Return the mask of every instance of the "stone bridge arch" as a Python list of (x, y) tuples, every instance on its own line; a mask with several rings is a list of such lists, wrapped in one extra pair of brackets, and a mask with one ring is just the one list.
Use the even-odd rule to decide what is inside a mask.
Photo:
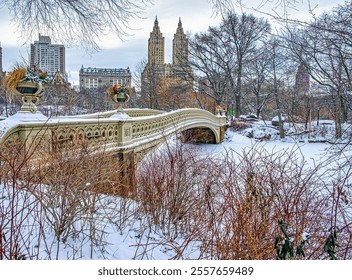
[[(134, 168), (140, 157), (164, 141), (166, 137), (180, 133), (185, 141), (217, 144), (223, 142), (226, 122), (225, 116), (217, 116), (205, 110), (189, 108), (168, 112), (144, 109), (127, 109), (124, 113), (113, 111), (95, 114), (53, 118), (48, 118), (39, 113), (21, 112), (0, 122), (0, 142), (19, 140), (25, 141), (25, 147), (33, 147), (32, 143), (45, 139), (51, 149), (60, 148), (60, 144), (69, 141), (85, 141), (90, 147), (99, 148), (104, 152), (108, 151), (119, 160), (129, 162), (125, 165), (131, 170), (125, 174), (134, 173)], [(126, 184), (134, 185), (133, 178), (125, 177)]]
[(185, 129), (187, 130), (182, 131), (182, 136), (181, 140), (184, 142), (189, 143), (195, 143), (210, 144), (214, 144), (218, 143), (219, 139), (218, 138), (220, 137), (214, 129), (207, 127), (197, 127), (199, 126), (192, 128)]

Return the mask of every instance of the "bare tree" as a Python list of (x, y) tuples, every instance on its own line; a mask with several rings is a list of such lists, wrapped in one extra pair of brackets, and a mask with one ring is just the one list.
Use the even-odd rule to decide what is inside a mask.
[(284, 138), (284, 133), (282, 115), (282, 104), (280, 96), (280, 86), (282, 83), (282, 77), (284, 74), (282, 71), (285, 58), (282, 53), (282, 49), (281, 49), (279, 40), (273, 39), (270, 43), (270, 50), (272, 62), (271, 68), (272, 86), (272, 90), (275, 100), (276, 106), (276, 110), (278, 117), (278, 123), (280, 135), (280, 138)]
[(223, 18), (223, 20), (219, 27), (210, 27), (207, 33), (196, 34), (190, 44), (190, 61), (191, 65), (198, 73), (202, 73), (205, 77), (206, 82), (209, 86), (214, 97), (218, 104), (224, 101), (234, 100), (236, 108), (236, 117), (240, 114), (242, 110), (241, 104), (242, 100), (242, 81), (244, 65), (253, 59), (256, 44), (263, 40), (270, 30), (270, 26), (268, 22), (263, 19), (257, 18), (252, 15), (227, 13)]
[(101, 1), (79, 0), (74, 1), (70, 0), (54, 0), (50, 1), (34, 0), (26, 0), (22, 1), (10, 0), (5, 0), (0, 2), (0, 8), (8, 8), (14, 22), (20, 31), (23, 38), (28, 41), (39, 33), (44, 33), (57, 40), (65, 42), (66, 45), (78, 44), (84, 47), (87, 51), (91, 52), (99, 50), (98, 42), (101, 37), (111, 32), (116, 33), (121, 39), (128, 35), (128, 24), (133, 19), (141, 17), (143, 11), (148, 4), (152, 4), (152, 0), (105, 0)]
[(260, 1), (250, 0), (242, 1), (244, 0), (208, 0), (213, 6), (214, 15), (215, 14), (217, 15), (225, 13), (229, 11), (234, 11), (239, 9), (244, 10), (246, 9), (249, 10), (262, 12), (260, 11), (265, 7), (270, 7), (272, 14), (270, 14), (272, 17), (279, 18), (281, 17), (282, 19), (287, 18), (287, 15), (290, 10), (296, 10), (298, 6), (303, 3), (307, 3), (311, 12), (316, 8), (311, 6), (310, 0), (264, 0)]
[(350, 21), (346, 17), (346, 13), (352, 11), (352, 3), (341, 6), (329, 14), (324, 14), (308, 27), (304, 28), (298, 28), (294, 26), (290, 26), (286, 28), (285, 35), (287, 45), (290, 49), (297, 60), (304, 64), (308, 70), (313, 81), (325, 87), (327, 91), (331, 94), (331, 100), (334, 105), (334, 113), (336, 124), (336, 137), (341, 139), (342, 133), (341, 123), (346, 122), (348, 118), (348, 111), (352, 109), (345, 105), (349, 104), (348, 99), (346, 94), (350, 89), (352, 73), (351, 69), (352, 57), (351, 49), (352, 45), (351, 38), (346, 34), (351, 34), (352, 27)]
[[(196, 34), (190, 41), (190, 64), (193, 69), (195, 69), (196, 76), (193, 78), (199, 83), (198, 91), (207, 95), (214, 99), (219, 106), (224, 101), (226, 93), (226, 89), (228, 86), (228, 80), (226, 76), (225, 68), (233, 70), (231, 64), (233, 52), (228, 52), (228, 50), (225, 46), (227, 42), (223, 42), (226, 38), (220, 28), (214, 27), (210, 27), (206, 33), (202, 33)], [(201, 78), (197, 77), (197, 76), (201, 76)]]
[(242, 84), (243, 68), (253, 57), (255, 46), (267, 36), (271, 28), (268, 22), (262, 18), (257, 18), (251, 15), (242, 14), (240, 17), (235, 14), (229, 14), (224, 20), (222, 28), (226, 31), (230, 39), (230, 45), (228, 46), (234, 50), (237, 65), (235, 73), (229, 73), (231, 78), (231, 88), (234, 96), (237, 116), (241, 114), (242, 108), (241, 109), (242, 93)]
[[(159, 101), (157, 97), (162, 77), (158, 74), (163, 71), (162, 70), (159, 65), (158, 65), (154, 63), (148, 63), (145, 67), (142, 74), (142, 80), (141, 95), (143, 102), (144, 105), (149, 108), (154, 109), (159, 109), (159, 105), (158, 103)], [(163, 67), (162, 64), (161, 67)]]
[(251, 109), (255, 111), (257, 116), (259, 117), (268, 100), (270, 99), (271, 95), (268, 88), (269, 76), (270, 70), (272, 69), (271, 64), (272, 66), (271, 57), (268, 45), (264, 45), (256, 50), (258, 54), (245, 68), (245, 73), (244, 78), (248, 88), (251, 93), (253, 93), (255, 99), (254, 102), (251, 102), (245, 98), (243, 99), (248, 105)]

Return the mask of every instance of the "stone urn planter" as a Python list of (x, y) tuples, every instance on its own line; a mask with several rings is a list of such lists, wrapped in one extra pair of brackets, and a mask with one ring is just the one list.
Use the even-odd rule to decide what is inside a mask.
[(23, 103), (21, 107), (21, 112), (29, 112), (33, 113), (37, 112), (37, 108), (36, 106), (39, 101), (43, 95), (43, 85), (40, 83), (33, 82), (27, 81), (22, 81), (21, 83), (20, 81), (16, 87), (16, 90), (21, 96)]
[(117, 104), (117, 112), (122, 112), (123, 110), (123, 104), (129, 101), (131, 92), (131, 89), (127, 87), (120, 84), (115, 84), (113, 85), (107, 89), (107, 92), (112, 100)]
[(129, 101), (130, 97), (128, 94), (124, 93), (124, 94), (119, 93), (112, 95), (112, 99), (115, 103), (119, 104), (120, 103), (122, 104)]
[(37, 109), (36, 105), (39, 101), (43, 94), (44, 85), (48, 83), (49, 79), (46, 72), (36, 68), (37, 67), (30, 68), (20, 65), (16, 65), (13, 70), (6, 74), (5, 81), (6, 91), (6, 95), (11, 97), (16, 94), (18, 94), (21, 96), (23, 103), (20, 112), (27, 112), (36, 113)]

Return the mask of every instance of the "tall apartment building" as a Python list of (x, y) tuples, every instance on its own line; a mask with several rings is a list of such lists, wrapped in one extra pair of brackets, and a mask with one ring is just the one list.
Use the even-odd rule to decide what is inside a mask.
[(185, 34), (183, 30), (181, 19), (179, 19), (179, 21), (177, 29), (173, 39), (173, 65), (177, 66), (178, 65), (188, 65), (188, 39)]
[(60, 44), (52, 44), (49, 36), (43, 36), (39, 34), (39, 40), (34, 42), (30, 47), (30, 67), (36, 67), (42, 70), (47, 72), (49, 77), (53, 77), (57, 71), (58, 72), (66, 76), (65, 59), (65, 49), (64, 45)]
[(1, 41), (0, 43), (0, 76), (1, 78), (3, 74), (3, 70), (2, 57), (2, 52)]
[(79, 72), (79, 78), (80, 90), (87, 89), (96, 89), (100, 87), (106, 86), (110, 86), (117, 83), (124, 85), (128, 87), (131, 87), (132, 76), (129, 67), (127, 69), (119, 68), (90, 68), (92, 67), (84, 68), (83, 64)]
[(188, 78), (191, 71), (188, 62), (188, 39), (183, 30), (181, 19), (179, 19), (178, 26), (175, 34), (173, 40), (172, 59), (172, 63), (165, 63), (165, 59), (164, 55), (165, 51), (165, 40), (159, 26), (157, 17), (154, 22), (153, 30), (150, 34), (150, 37), (148, 41), (148, 62), (142, 74), (142, 91), (147, 89), (147, 84), (155, 77), (170, 78), (184, 80), (188, 81)]

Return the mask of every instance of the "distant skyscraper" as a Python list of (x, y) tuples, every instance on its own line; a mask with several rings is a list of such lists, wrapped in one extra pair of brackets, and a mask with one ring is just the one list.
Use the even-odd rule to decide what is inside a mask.
[(30, 47), (30, 67), (36, 67), (47, 72), (49, 76), (53, 77), (57, 71), (65, 75), (66, 71), (65, 66), (65, 49), (64, 45), (60, 44), (51, 44), (51, 40), (49, 36), (41, 36), (39, 33), (39, 41), (35, 41)]
[(181, 18), (179, 20), (178, 27), (175, 34), (174, 33), (173, 46), (173, 64), (176, 65), (182, 66), (184, 65), (188, 65), (188, 45), (189, 45), (187, 36), (186, 35), (183, 30), (181, 19)]
[(165, 39), (162, 34), (159, 27), (157, 18), (156, 17), (154, 24), (153, 30), (150, 34), (150, 37), (148, 41), (148, 62), (149, 64), (162, 65), (165, 63), (164, 60), (164, 49)]
[(1, 41), (0, 44), (0, 77), (1, 77), (3, 72), (2, 57), (2, 52)]

